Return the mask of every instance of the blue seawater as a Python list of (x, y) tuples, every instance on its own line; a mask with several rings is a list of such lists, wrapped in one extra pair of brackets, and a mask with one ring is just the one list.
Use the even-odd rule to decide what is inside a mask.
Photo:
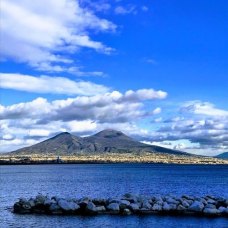
[(149, 195), (159, 195), (172, 194), (178, 196), (185, 194), (197, 196), (201, 196), (209, 194), (228, 198), (228, 166), (220, 165), (213, 166), (207, 165), (182, 165), (148, 164), (60, 164), (56, 165), (22, 165), (0, 166), (0, 228), (6, 228), (10, 227), (15, 228), (53, 228), (90, 227), (94, 228), (99, 227), (137, 227), (141, 228), (146, 227), (164, 228), (173, 227), (205, 227), (228, 228), (228, 218), (203, 218), (187, 216), (161, 216), (155, 215), (135, 216), (114, 216), (107, 215), (86, 217), (80, 216), (55, 216), (33, 215), (18, 215), (11, 212), (12, 205), (21, 197), (33, 197), (40, 193), (52, 196), (71, 197), (79, 198), (84, 196), (95, 197), (110, 197), (119, 196), (128, 192), (136, 194)]

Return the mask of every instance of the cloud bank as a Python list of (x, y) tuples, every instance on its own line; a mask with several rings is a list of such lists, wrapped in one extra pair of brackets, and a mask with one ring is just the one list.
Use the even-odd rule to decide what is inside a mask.
[[(136, 132), (139, 134), (144, 131), (138, 128), (135, 123), (137, 120), (159, 114), (161, 110), (158, 106), (150, 110), (145, 109), (144, 102), (151, 102), (158, 99), (164, 99), (167, 95), (167, 93), (163, 91), (156, 91), (152, 89), (143, 89), (134, 91), (130, 90), (123, 93), (116, 91), (99, 94), (92, 96), (76, 96), (78, 97), (59, 100), (55, 100), (50, 102), (46, 99), (41, 97), (29, 102), (24, 102), (8, 106), (0, 105), (1, 142), (2, 146), (0, 150), (5, 151), (10, 148), (13, 149), (27, 145), (35, 140), (36, 142), (47, 137), (62, 131), (76, 132), (82, 134), (87, 134), (105, 128), (113, 128), (136, 134)], [(13, 144), (9, 144), (11, 140)]]
[(20, 62), (26, 63), (38, 70), (45, 71), (61, 72), (70, 69), (69, 73), (76, 69), (75, 73), (81, 73), (77, 68), (68, 67), (69, 64), (73, 65), (74, 63), (72, 59), (67, 56), (77, 51), (81, 48), (89, 48), (99, 52), (110, 53), (113, 49), (100, 42), (93, 40), (90, 35), (94, 32), (98, 32), (115, 31), (116, 25), (109, 21), (101, 18), (95, 15), (94, 12), (85, 7), (81, 7), (79, 0), (41, 0), (37, 1), (17, 0), (1, 0), (1, 40), (0, 44), (1, 54), (1, 59), (11, 59)]

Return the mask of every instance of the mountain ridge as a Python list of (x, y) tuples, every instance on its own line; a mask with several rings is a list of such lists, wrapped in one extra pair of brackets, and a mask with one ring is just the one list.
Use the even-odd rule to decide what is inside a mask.
[(224, 152), (220, 154), (219, 154), (216, 156), (214, 157), (224, 159), (228, 159), (228, 152)]
[(55, 136), (41, 142), (28, 147), (26, 147), (7, 153), (8, 154), (24, 155), (41, 154), (69, 155), (78, 154), (92, 154), (115, 153), (139, 153), (143, 152), (160, 153), (179, 155), (191, 155), (185, 152), (179, 151), (157, 146), (145, 144), (137, 141), (134, 139), (126, 135), (122, 132), (111, 129), (106, 129), (95, 134), (87, 137), (81, 137), (73, 135), (68, 132), (63, 132)]

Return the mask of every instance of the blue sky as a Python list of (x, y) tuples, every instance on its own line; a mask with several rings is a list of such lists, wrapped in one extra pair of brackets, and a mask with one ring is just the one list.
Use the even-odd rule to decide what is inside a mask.
[(194, 153), (212, 155), (228, 150), (228, 78), (228, 40), (228, 4), (226, 0), (198, 1), (163, 0), (155, 1), (125, 1), (55, 0), (30, 2), (25, 0), (3, 0), (1, 10), (2, 29), (1, 34), (1, 68), (0, 72), (1, 88), (1, 97), (0, 115), (2, 152), (8, 151), (36, 143), (62, 131), (67, 131), (80, 135), (87, 135), (106, 128), (114, 128), (122, 131), (145, 142)]

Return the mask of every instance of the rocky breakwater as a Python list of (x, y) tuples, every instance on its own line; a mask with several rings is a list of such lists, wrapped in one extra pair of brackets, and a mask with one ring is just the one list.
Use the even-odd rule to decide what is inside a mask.
[(161, 214), (186, 215), (209, 216), (224, 216), (228, 217), (228, 199), (210, 196), (200, 197), (193, 197), (185, 195), (180, 197), (176, 197), (169, 195), (163, 196), (153, 196), (149, 197), (130, 194), (126, 194), (121, 197), (105, 199), (94, 199), (86, 197), (79, 199), (67, 199), (56, 197), (50, 197), (42, 195), (38, 195), (34, 198), (27, 199), (23, 198), (19, 199), (19, 201), (14, 204), (13, 211), (14, 213), (23, 214), (33, 214), (31, 213), (39, 214), (62, 215), (86, 215), (109, 214), (127, 215), (136, 214)]

